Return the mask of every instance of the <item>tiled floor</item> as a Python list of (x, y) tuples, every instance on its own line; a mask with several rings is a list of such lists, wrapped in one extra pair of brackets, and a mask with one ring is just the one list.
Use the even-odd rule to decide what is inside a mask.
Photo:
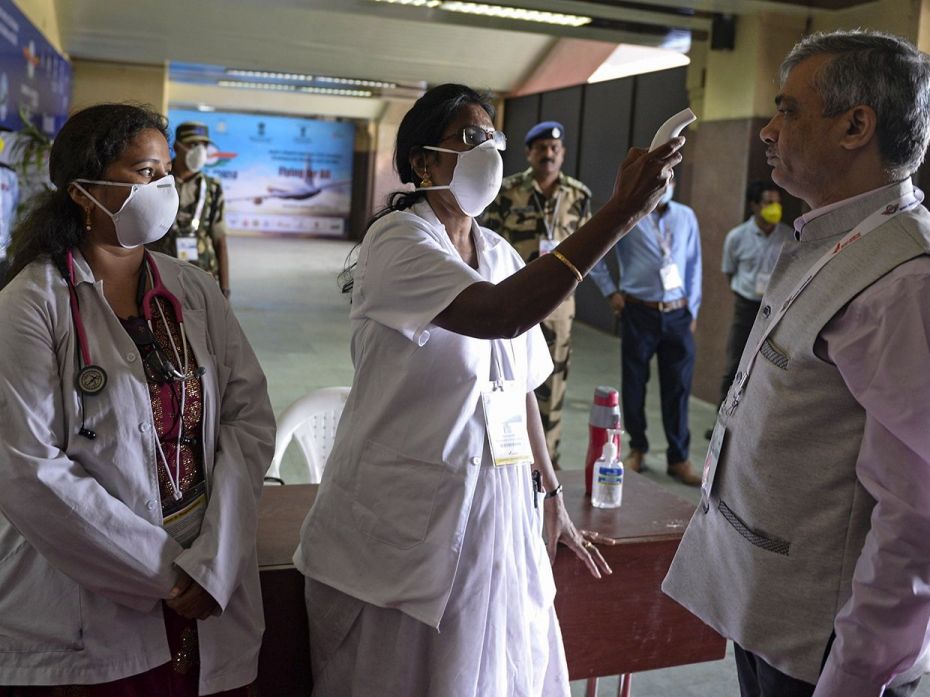
[[(348, 299), (340, 294), (336, 278), (352, 245), (346, 242), (231, 237), (232, 304), (267, 374), (272, 404), (278, 414), (296, 398), (318, 387), (351, 384), (352, 372), (349, 348)], [(578, 323), (574, 331), (574, 352), (565, 411), (562, 462), (566, 468), (581, 468), (587, 447), (587, 418), (596, 385), (619, 385), (619, 340)], [(633, 694), (637, 697), (734, 697), (739, 694), (731, 655), (725, 660), (636, 674), (633, 679)], [(652, 386), (646, 405), (652, 451), (647, 457), (648, 477), (694, 503), (699, 499), (697, 491), (674, 482), (664, 473), (664, 443), (656, 386)], [(691, 399), (692, 461), (702, 464), (707, 445), (703, 432), (713, 424), (715, 408), (706, 402)], [(281, 470), (288, 483), (306, 480), (295, 453), (289, 452)], [(617, 678), (601, 679), (598, 697), (617, 694)], [(914, 697), (930, 697), (930, 681), (926, 681)], [(573, 683), (573, 697), (584, 695), (584, 683)]]

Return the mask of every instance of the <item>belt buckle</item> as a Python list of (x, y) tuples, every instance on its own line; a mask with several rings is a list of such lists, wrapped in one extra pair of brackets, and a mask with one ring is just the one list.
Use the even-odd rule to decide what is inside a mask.
[(658, 301), (657, 306), (658, 304), (658, 310), (663, 313), (667, 311), (666, 309), (667, 305), (664, 301)]

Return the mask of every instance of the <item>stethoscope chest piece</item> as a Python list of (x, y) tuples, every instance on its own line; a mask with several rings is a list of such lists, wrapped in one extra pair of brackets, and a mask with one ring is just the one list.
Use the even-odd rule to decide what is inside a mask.
[(108, 378), (104, 369), (96, 365), (85, 365), (79, 372), (77, 376), (77, 387), (83, 394), (90, 395), (95, 395), (101, 392), (106, 386)]

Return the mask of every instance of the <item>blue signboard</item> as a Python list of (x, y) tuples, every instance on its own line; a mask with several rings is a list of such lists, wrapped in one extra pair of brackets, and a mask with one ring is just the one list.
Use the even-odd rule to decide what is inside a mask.
[(225, 194), (227, 223), (231, 229), (245, 232), (305, 234), (341, 237), (346, 234), (346, 224), (351, 208), (351, 189), (355, 126), (350, 122), (293, 117), (170, 109), (169, 114), (171, 132), (184, 120), (207, 124), (213, 144), (208, 149), (208, 159), (204, 172), (221, 180)]
[(38, 128), (50, 136), (54, 136), (67, 118), (71, 91), (71, 67), (69, 61), (57, 51), (11, 0), (0, 0), (0, 126), (17, 131), (23, 127), (21, 113)]

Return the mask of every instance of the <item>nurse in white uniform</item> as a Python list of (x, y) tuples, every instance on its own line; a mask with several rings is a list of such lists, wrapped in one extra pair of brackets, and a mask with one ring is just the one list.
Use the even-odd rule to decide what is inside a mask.
[(651, 153), (632, 150), (620, 170), (613, 197), (590, 221), (555, 250), (526, 266), (509, 244), (474, 220), (497, 195), (502, 176), (503, 134), (494, 131), (493, 108), (485, 97), (462, 85), (445, 84), (426, 92), (405, 116), (398, 130), (395, 164), (402, 180), (416, 189), (396, 194), (368, 230), (352, 274), (352, 349), (355, 377), (315, 504), (303, 526), (295, 563), (306, 576), (315, 695), (330, 697), (529, 697), (569, 695), (568, 673), (553, 601), (555, 590), (551, 568), (558, 542), (567, 546), (596, 578), (612, 572), (591, 540), (577, 531), (567, 516), (547, 451), (534, 390), (553, 369), (538, 323), (572, 292), (585, 273), (656, 204), (671, 177), (683, 139), (676, 139)]

